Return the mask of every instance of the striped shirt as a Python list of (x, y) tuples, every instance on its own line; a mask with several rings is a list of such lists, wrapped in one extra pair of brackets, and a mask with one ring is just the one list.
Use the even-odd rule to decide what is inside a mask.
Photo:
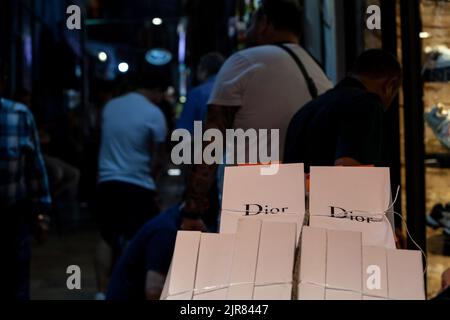
[(45, 212), (49, 209), (51, 202), (47, 174), (40, 148), (39, 140), (34, 119), (29, 109), (24, 105), (5, 99), (0, 98), (0, 208), (9, 208), (22, 203), (26, 203), (31, 204), (34, 213)]

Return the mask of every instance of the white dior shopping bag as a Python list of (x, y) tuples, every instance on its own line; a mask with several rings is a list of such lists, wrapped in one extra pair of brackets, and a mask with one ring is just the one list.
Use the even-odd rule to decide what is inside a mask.
[(305, 189), (304, 168), (304, 164), (289, 164), (285, 165), (280, 165), (275, 175), (263, 175), (261, 169), (264, 166), (253, 166), (231, 167), (226, 168), (225, 173), (220, 228), (220, 233), (236, 233), (239, 219), (253, 219), (267, 221), (293, 223), (297, 224), (297, 236), (299, 237), (304, 221), (305, 213)]
[(195, 281), (193, 300), (226, 300), (230, 281), (230, 274), (234, 249), (235, 235), (227, 234), (213, 234), (203, 233), (201, 237)]
[(230, 285), (227, 294), (227, 300), (236, 300), (245, 301), (252, 300), (254, 291), (256, 271), (258, 262), (258, 253), (260, 245), (262, 223), (260, 220), (246, 219), (241, 219), (238, 224), (238, 229), (235, 238), (235, 243), (230, 274)]
[(195, 278), (197, 270), (197, 264), (201, 238), (202, 234), (199, 232), (191, 232), (179, 231), (177, 235), (176, 244), (170, 268), (161, 297), (161, 300), (192, 300), (194, 293)]
[(324, 167), (312, 167), (310, 177), (310, 193), (309, 204), (310, 226), (334, 230), (361, 232), (363, 245), (368, 246), (377, 246), (392, 249), (396, 248), (394, 232), (391, 218), (388, 211), (392, 208), (392, 197), (390, 183), (390, 174), (388, 168)]
[(425, 300), (424, 276), (423, 271), (422, 256), (420, 251), (413, 251), (390, 249), (362, 245), (362, 234), (358, 232), (337, 231), (308, 227), (303, 228), (301, 243), (298, 294), (298, 300)]
[(235, 235), (227, 234), (214, 234), (195, 232), (178, 231), (175, 248), (170, 268), (161, 296), (161, 300), (225, 300), (227, 296), (231, 267), (233, 259)]
[(238, 230), (236, 234), (213, 234), (182, 231), (178, 232), (176, 245), (170, 268), (160, 300), (288, 300), (292, 299), (293, 272), (297, 239), (297, 224), (266, 221), (255, 219), (241, 219), (238, 223)]
[[(292, 300), (294, 262), (297, 243), (297, 223), (284, 223), (265, 221), (254, 219), (241, 219), (238, 223), (238, 230), (235, 236), (234, 247), (226, 299), (243, 301), (254, 300)], [(210, 262), (220, 266), (215, 266), (219, 270), (230, 264), (223, 261)], [(230, 236), (225, 233), (219, 236)]]
[(262, 224), (255, 278), (255, 284), (253, 296), (253, 300), (292, 300), (293, 275), (295, 256), (295, 251), (297, 243), (297, 224), (293, 223), (275, 222), (265, 220)]

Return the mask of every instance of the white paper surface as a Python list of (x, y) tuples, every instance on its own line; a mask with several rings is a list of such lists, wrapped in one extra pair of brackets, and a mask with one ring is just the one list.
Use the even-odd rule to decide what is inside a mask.
[(220, 229), (220, 233), (235, 233), (237, 229), (237, 224), (240, 219), (255, 219), (267, 221), (297, 223), (297, 236), (299, 237), (304, 220), (305, 212), (305, 189), (304, 168), (303, 164), (279, 165), (279, 170), (276, 175), (268, 176), (261, 175), (261, 166), (227, 167), (225, 171), (224, 189), (223, 196)]
[(254, 300), (282, 300), (291, 299), (295, 250), (296, 244), (296, 224), (282, 223), (264, 221), (262, 225), (255, 284), (254, 295)]
[(244, 219), (240, 219), (238, 226), (238, 230), (235, 237), (235, 243), (230, 276), (230, 286), (228, 289), (227, 300), (252, 300), (253, 296), (255, 278), (259, 247), (260, 236), (262, 223), (258, 220)]
[(170, 300), (191, 300), (193, 295), (194, 283), (197, 266), (197, 262), (201, 233), (199, 232), (189, 232), (179, 231), (177, 237), (174, 254), (171, 265), (169, 274), (166, 280), (165, 288), (163, 291), (163, 298)]
[(388, 299), (388, 288), (387, 265), (387, 253), (385, 248), (377, 247), (363, 247), (363, 293), (368, 296), (380, 298), (384, 299)]
[(424, 277), (423, 271), (422, 256), (421, 251), (391, 250), (387, 250), (388, 279), (389, 287), (389, 298), (397, 300), (425, 300)]
[(201, 235), (201, 239), (196, 273), (194, 299), (209, 300), (225, 300), (226, 298), (228, 285), (234, 248), (235, 235), (221, 234), (209, 234), (205, 233)]
[[(378, 218), (383, 217), (391, 205), (391, 197), (390, 176), (388, 168), (359, 168), (337, 167), (311, 167), (311, 173), (309, 211), (310, 215), (310, 226), (335, 230), (363, 232), (363, 246), (379, 246), (391, 249), (396, 249), (393, 228), (386, 216), (381, 223), (372, 219), (369, 215), (374, 215)], [(331, 217), (332, 213), (333, 207), (337, 215), (346, 210), (349, 218), (343, 219)]]
[[(302, 248), (301, 252), (299, 293), (298, 300), (425, 300), (425, 295), (422, 256), (420, 251), (393, 250), (382, 247), (362, 247), (361, 242), (361, 233), (320, 229), (312, 227), (304, 227), (301, 244)], [(325, 277), (326, 285), (322, 284)]]

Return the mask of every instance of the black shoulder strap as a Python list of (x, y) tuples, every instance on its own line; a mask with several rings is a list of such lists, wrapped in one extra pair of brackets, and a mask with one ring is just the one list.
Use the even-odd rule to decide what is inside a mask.
[(296, 63), (301, 71), (306, 81), (311, 97), (314, 99), (318, 97), (318, 90), (313, 80), (309, 75), (305, 67), (299, 57), (290, 48), (283, 44), (276, 44), (276, 46), (282, 49), (290, 55)]

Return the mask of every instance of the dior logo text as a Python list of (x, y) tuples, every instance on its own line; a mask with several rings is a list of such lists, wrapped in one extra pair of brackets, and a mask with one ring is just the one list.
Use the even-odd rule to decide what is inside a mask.
[(246, 207), (245, 212), (245, 216), (252, 216), (264, 214), (267, 215), (274, 215), (283, 213), (287, 213), (288, 207), (280, 208), (271, 208), (271, 207), (267, 205), (251, 204), (247, 204)]
[(372, 223), (379, 222), (379, 219), (377, 218), (370, 217), (358, 215), (356, 213), (355, 215), (353, 211), (347, 211), (346, 209), (330, 206), (331, 212), (331, 216), (332, 218), (345, 219), (349, 219), (352, 221), (363, 223), (368, 223), (368, 224)]

